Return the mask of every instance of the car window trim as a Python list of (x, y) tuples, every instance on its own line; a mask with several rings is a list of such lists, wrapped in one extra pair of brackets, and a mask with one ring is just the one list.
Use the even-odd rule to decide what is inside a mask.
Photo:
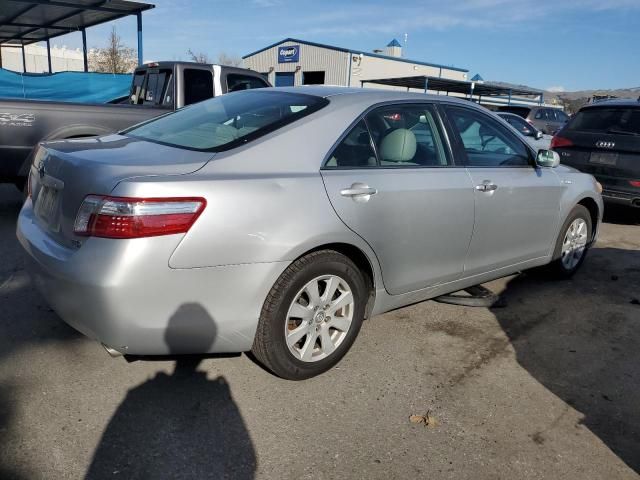
[[(454, 153), (447, 130), (444, 125), (443, 116), (437, 105), (441, 102), (415, 100), (413, 99), (406, 99), (402, 100), (393, 100), (381, 102), (371, 105), (352, 122), (338, 138), (328, 151), (321, 164), (320, 171), (340, 171), (357, 170), (368, 171), (384, 169), (385, 170), (417, 170), (432, 169), (455, 168), (465, 168), (465, 165), (456, 163)], [(420, 105), (431, 106), (442, 135), (442, 140), (446, 155), (451, 163), (447, 165), (403, 166), (384, 166), (380, 164), (380, 160), (377, 148), (373, 139), (366, 117), (370, 112), (378, 108), (396, 105)], [(331, 158), (335, 150), (341, 143), (351, 132), (360, 121), (364, 120), (369, 136), (372, 147), (376, 157), (376, 166), (362, 167), (364, 166), (342, 167), (330, 167), (326, 165)]]
[(523, 145), (527, 154), (528, 165), (501, 165), (489, 166), (469, 165), (468, 156), (459, 133), (452, 123), (447, 107), (452, 107), (464, 109), (482, 115), (486, 115), (489, 120), (494, 122), (500, 127), (505, 128), (500, 123), (493, 119), (488, 115), (476, 108), (472, 108), (452, 102), (443, 102), (443, 112), (447, 120), (447, 124), (455, 141), (458, 154), (463, 161), (465, 168), (473, 169), (486, 168), (505, 168), (509, 169), (518, 168), (529, 168), (536, 169), (535, 158), (531, 148), (526, 141), (521, 140), (519, 132), (515, 135), (511, 132), (516, 141)]

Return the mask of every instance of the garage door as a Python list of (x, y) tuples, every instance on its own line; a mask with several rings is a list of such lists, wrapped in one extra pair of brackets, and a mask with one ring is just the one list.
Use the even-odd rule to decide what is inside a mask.
[(294, 86), (294, 72), (276, 72), (275, 81), (275, 87), (289, 87)]

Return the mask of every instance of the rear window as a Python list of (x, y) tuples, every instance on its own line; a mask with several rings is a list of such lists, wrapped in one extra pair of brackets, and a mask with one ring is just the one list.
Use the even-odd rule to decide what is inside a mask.
[(325, 106), (329, 101), (320, 97), (282, 92), (258, 90), (249, 90), (217, 97), (174, 112), (125, 131), (126, 135), (162, 144), (196, 150), (213, 151), (222, 151), (243, 144), (295, 121)]
[(589, 108), (579, 111), (573, 119), (567, 124), (566, 130), (600, 133), (640, 135), (640, 108), (615, 108)]

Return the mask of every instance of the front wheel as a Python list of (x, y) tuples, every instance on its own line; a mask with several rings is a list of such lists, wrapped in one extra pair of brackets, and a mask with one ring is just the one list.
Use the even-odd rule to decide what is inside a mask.
[(252, 349), (254, 356), (266, 367), (280, 377), (293, 380), (301, 380), (323, 373), (335, 365), (346, 353), (354, 341), (360, 329), (365, 313), (366, 302), (368, 297), (366, 283), (361, 271), (348, 257), (331, 250), (323, 250), (311, 253), (293, 262), (283, 273), (272, 288), (263, 307)]
[(590, 212), (583, 205), (576, 205), (570, 213), (564, 223), (557, 240), (552, 261), (548, 267), (551, 273), (560, 278), (570, 278), (579, 268), (582, 264), (588, 251), (592, 237), (592, 222)]

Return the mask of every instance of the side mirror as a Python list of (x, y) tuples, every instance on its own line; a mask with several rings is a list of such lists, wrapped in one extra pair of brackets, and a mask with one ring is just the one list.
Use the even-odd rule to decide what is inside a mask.
[(542, 167), (552, 168), (557, 167), (560, 163), (560, 157), (558, 153), (554, 151), (542, 149), (538, 151), (536, 158), (536, 162), (537, 166)]
[(535, 139), (538, 140), (542, 139), (543, 137), (543, 133), (540, 131), (536, 131), (535, 135)]

